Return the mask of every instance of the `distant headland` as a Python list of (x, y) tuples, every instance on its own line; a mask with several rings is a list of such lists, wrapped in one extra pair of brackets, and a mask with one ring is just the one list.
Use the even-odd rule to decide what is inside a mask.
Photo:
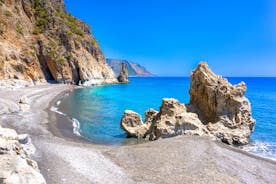
[(137, 63), (131, 61), (118, 59), (113, 59), (107, 58), (106, 61), (108, 65), (112, 68), (116, 75), (117, 76), (118, 76), (122, 67), (122, 64), (125, 63), (128, 71), (129, 76), (153, 76), (155, 75), (150, 72), (143, 66)]

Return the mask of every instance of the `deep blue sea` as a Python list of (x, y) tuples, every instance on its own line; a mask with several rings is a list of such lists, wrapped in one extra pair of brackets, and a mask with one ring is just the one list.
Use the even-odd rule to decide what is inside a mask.
[[(79, 133), (83, 137), (95, 143), (117, 145), (123, 144), (129, 141), (125, 136), (124, 132), (120, 128), (120, 120), (125, 109), (136, 111), (142, 115), (147, 109), (152, 108), (158, 110), (161, 104), (162, 98), (166, 97), (178, 99), (181, 103), (189, 103), (189, 87), (190, 79), (183, 77), (132, 77), (129, 84), (111, 85), (103, 85), (80, 89), (76, 90), (62, 100), (58, 108), (62, 112), (75, 119), (75, 133)], [(255, 130), (251, 137), (251, 141), (250, 145), (244, 146), (243, 149), (265, 157), (276, 159), (276, 78), (227, 78), (232, 84), (236, 84), (243, 80), (247, 86), (246, 97), (250, 100), (253, 112), (253, 116), (256, 120)]]

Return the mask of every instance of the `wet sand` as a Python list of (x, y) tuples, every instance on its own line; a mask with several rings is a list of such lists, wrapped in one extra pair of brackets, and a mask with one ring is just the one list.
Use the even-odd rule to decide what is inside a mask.
[[(115, 146), (107, 146), (94, 144), (73, 134), (72, 123), (68, 118), (50, 111), (50, 107), (65, 94), (69, 92), (68, 86), (62, 85), (43, 85), (13, 90), (0, 89), (0, 124), (4, 127), (14, 128), (20, 133), (28, 133), (37, 149), (36, 154), (32, 157), (38, 162), (39, 167), (47, 182), (53, 184), (67, 183), (65, 184), (86, 183), (276, 183), (276, 162), (253, 155), (221, 143), (210, 140), (208, 137), (188, 137), (180, 136), (173, 138), (133, 145)], [(26, 94), (31, 101), (31, 109), (27, 112), (18, 112), (18, 100)]]

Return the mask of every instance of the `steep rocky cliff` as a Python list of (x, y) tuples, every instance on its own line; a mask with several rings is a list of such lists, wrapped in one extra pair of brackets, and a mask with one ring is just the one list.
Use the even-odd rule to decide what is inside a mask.
[(44, 82), (50, 80), (54, 80), (61, 83), (75, 83), (89, 81), (92, 83), (110, 83), (117, 82), (115, 74), (110, 67), (106, 64), (105, 59), (97, 42), (91, 33), (90, 27), (83, 22), (75, 18), (66, 11), (63, 0), (0, 0), (0, 80), (11, 79), (16, 79), (33, 81), (38, 82)]
[(125, 60), (113, 59), (106, 59), (107, 62), (111, 67), (117, 76), (119, 76), (122, 66), (123, 63), (125, 63), (128, 71), (129, 76), (153, 76), (145, 67), (140, 65), (140, 64)]

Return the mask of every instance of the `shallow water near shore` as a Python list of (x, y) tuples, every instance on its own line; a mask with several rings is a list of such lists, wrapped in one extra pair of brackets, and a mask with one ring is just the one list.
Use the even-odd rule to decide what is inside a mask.
[[(74, 119), (74, 133), (79, 134), (83, 137), (95, 143), (110, 145), (120, 145), (135, 142), (133, 139), (126, 139), (124, 132), (120, 128), (120, 120), (125, 109), (136, 111), (142, 115), (149, 107), (158, 110), (163, 98), (176, 98), (182, 103), (189, 103), (189, 91), (190, 79), (187, 77), (139, 77), (130, 79), (129, 84), (95, 86), (81, 89), (77, 89), (68, 96), (63, 99), (57, 108), (62, 112)], [(276, 87), (276, 78), (227, 78), (232, 84), (236, 84), (243, 80), (247, 85), (247, 89), (246, 97), (250, 100), (253, 112), (253, 116), (257, 121), (254, 132), (251, 137), (252, 142), (248, 145), (241, 148), (245, 150), (259, 155), (265, 157), (276, 159)]]

